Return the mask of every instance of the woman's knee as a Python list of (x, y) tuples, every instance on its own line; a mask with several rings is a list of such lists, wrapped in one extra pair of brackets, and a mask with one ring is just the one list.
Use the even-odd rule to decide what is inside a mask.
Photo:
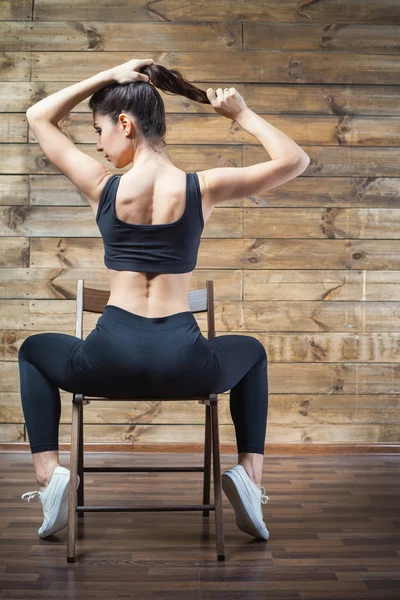
[(37, 334), (33, 334), (29, 336), (24, 340), (19, 349), (18, 354), (18, 359), (22, 358), (25, 360), (29, 360), (35, 350), (40, 342), (40, 337), (47, 335), (46, 333), (39, 333)]
[(264, 346), (260, 341), (260, 350), (261, 354), (260, 361), (263, 360), (268, 360), (267, 355), (267, 354), (266, 350)]
[(263, 360), (267, 359), (267, 355), (266, 350), (264, 346), (257, 338), (251, 336), (247, 336), (252, 340), (252, 342), (255, 346), (259, 354), (258, 362), (262, 362), (260, 361)]

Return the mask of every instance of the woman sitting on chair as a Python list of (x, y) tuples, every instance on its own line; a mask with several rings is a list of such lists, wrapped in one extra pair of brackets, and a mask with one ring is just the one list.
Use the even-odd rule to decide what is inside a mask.
[[(278, 186), (302, 174), (310, 159), (295, 142), (250, 109), (234, 87), (202, 90), (184, 79), (178, 70), (166, 68), (150, 59), (132, 60), (66, 88), (40, 101), (27, 111), (29, 124), (43, 150), (52, 163), (74, 183), (91, 206), (104, 243), (104, 262), (109, 274), (110, 290), (109, 300), (93, 331), (83, 340), (74, 336), (53, 332), (31, 335), (21, 345), (19, 355), (21, 400), (39, 489), (22, 497), (38, 494), (44, 511), (44, 521), (38, 533), (43, 538), (67, 526), (66, 502), (70, 471), (58, 464), (58, 432), (61, 407), (59, 388), (71, 392), (120, 398), (138, 396), (184, 398), (230, 390), (230, 410), (237, 440), (238, 464), (222, 474), (223, 488), (234, 508), (238, 526), (249, 535), (268, 540), (269, 533), (263, 519), (261, 504), (267, 501), (261, 481), (268, 408), (267, 354), (264, 346), (253, 336), (228, 334), (209, 339), (202, 335), (188, 303), (190, 280), (195, 267), (202, 231), (215, 206), (225, 201), (257, 194)], [(260, 141), (273, 159), (246, 167), (223, 167), (194, 172), (184, 172), (171, 161), (164, 138), (166, 131), (164, 103), (157, 88), (213, 107), (217, 113), (236, 122)], [(56, 124), (89, 95), (95, 130), (98, 135), (97, 148), (117, 170), (132, 165), (124, 174), (115, 174), (95, 159), (81, 152)]]

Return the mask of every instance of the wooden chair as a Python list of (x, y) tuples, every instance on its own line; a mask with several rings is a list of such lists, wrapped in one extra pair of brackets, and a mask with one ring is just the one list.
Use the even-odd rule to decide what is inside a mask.
[[(76, 562), (75, 551), (77, 524), (77, 515), (82, 519), (85, 512), (175, 511), (203, 511), (203, 517), (209, 517), (210, 509), (215, 511), (217, 561), (225, 560), (220, 454), (218, 418), (218, 394), (188, 398), (184, 400), (196, 400), (205, 407), (204, 466), (190, 467), (85, 467), (83, 448), (83, 406), (94, 401), (110, 401), (110, 398), (86, 396), (79, 393), (73, 393), (72, 402), (72, 427), (70, 461), (70, 481), (68, 503), (67, 562)], [(203, 472), (203, 503), (196, 505), (167, 505), (155, 507), (143, 506), (126, 507), (116, 506), (84, 506), (84, 472)], [(83, 278), (77, 281), (76, 316), (76, 336), (82, 338), (83, 310), (102, 314), (111, 292), (85, 287)], [(215, 337), (213, 280), (206, 280), (206, 288), (189, 291), (188, 300), (192, 312), (207, 312), (208, 326), (208, 338)], [(213, 461), (214, 503), (210, 505), (211, 451), (212, 447)], [(149, 401), (149, 397), (143, 398), (115, 398), (111, 400), (120, 400)], [(80, 478), (80, 485), (77, 491), (77, 473)], [(154, 400), (172, 400), (158, 397)]]

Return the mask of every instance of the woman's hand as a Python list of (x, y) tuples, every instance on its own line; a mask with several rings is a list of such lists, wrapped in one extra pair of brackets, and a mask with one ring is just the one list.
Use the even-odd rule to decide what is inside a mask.
[(208, 99), (216, 112), (233, 120), (235, 120), (242, 111), (248, 108), (243, 98), (237, 90), (233, 87), (229, 88), (225, 88), (224, 92), (220, 87), (215, 92), (213, 88), (208, 88), (206, 92)]
[(154, 59), (132, 59), (124, 63), (110, 69), (110, 71), (115, 81), (120, 84), (124, 84), (133, 82), (139, 80), (148, 82), (150, 78), (146, 75), (138, 72), (143, 66), (154, 64)]

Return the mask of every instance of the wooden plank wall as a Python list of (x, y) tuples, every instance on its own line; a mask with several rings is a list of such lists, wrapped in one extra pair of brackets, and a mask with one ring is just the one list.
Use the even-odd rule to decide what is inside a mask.
[[(29, 129), (25, 113), (28, 107), (51, 93), (133, 57), (153, 57), (156, 63), (178, 68), (201, 88), (235, 86), (252, 109), (293, 138), (312, 158), (302, 176), (268, 192), (218, 205), (205, 228), (191, 288), (204, 287), (206, 279), (214, 279), (217, 335), (229, 332), (253, 335), (265, 345), (269, 359), (269, 416), (266, 443), (397, 443), (400, 436), (399, 364), (400, 330), (399, 308), (400, 292), (399, 148), (400, 134), (400, 3), (389, 0), (298, 2), (291, 0), (203, 1), (147, 3), (139, 0), (121, 0), (116, 3), (89, 3), (85, 0), (5, 0), (1, 4), (0, 249), (0, 443), (27, 441), (19, 393), (18, 348), (31, 333), (54, 331), (74, 334), (76, 281), (82, 277), (88, 286), (109, 289), (100, 236), (92, 211), (73, 184), (49, 162)], [(265, 150), (255, 138), (208, 106), (180, 97), (163, 94), (167, 116), (167, 141), (173, 162), (187, 172), (222, 166), (244, 166), (267, 160)], [(85, 408), (85, 441), (163, 443), (203, 443), (204, 408), (196, 403), (154, 402), (95, 403)], [(59, 124), (81, 150), (100, 160), (86, 98)], [(220, 395), (220, 443), (236, 448), (228, 393)], [(62, 409), (59, 443), (70, 442), (71, 394), (61, 391)], [(84, 337), (94, 328), (98, 315), (84, 314)], [(198, 315), (202, 331), (206, 333), (206, 319)]]

